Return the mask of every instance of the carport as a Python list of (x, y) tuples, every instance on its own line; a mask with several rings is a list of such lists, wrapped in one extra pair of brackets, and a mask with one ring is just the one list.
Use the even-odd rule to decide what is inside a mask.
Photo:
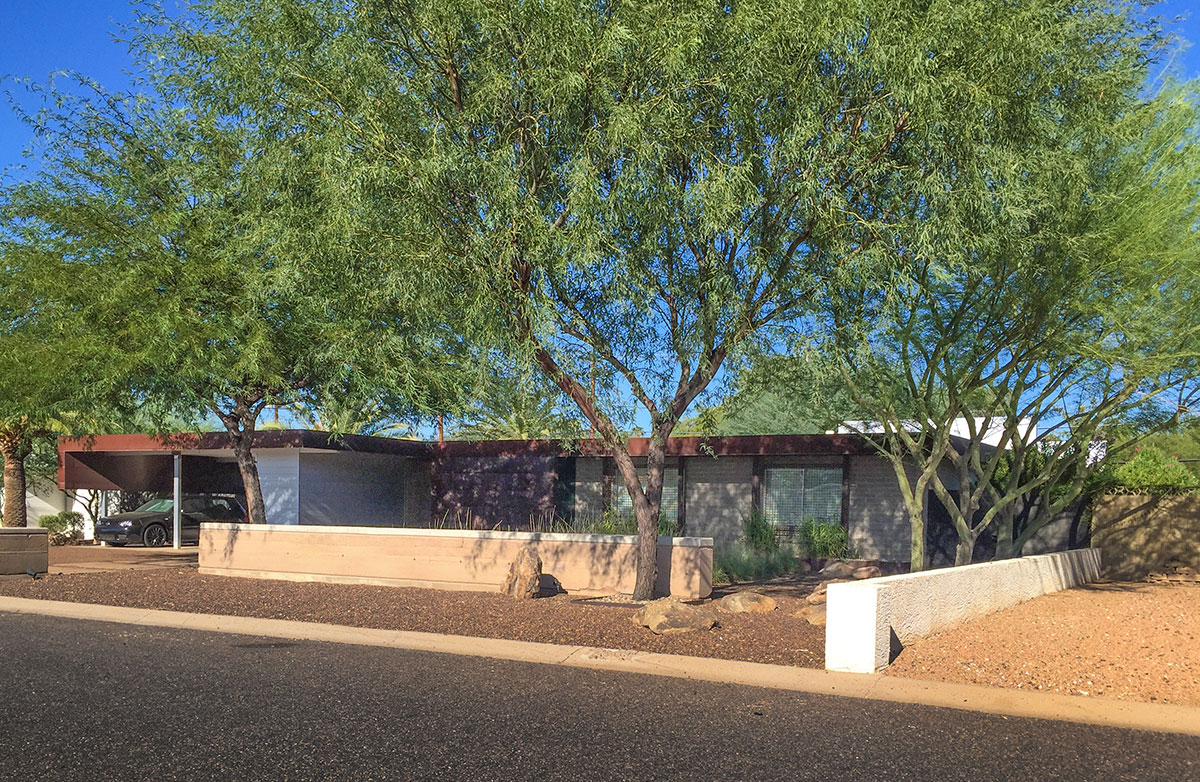
[(181, 508), (183, 494), (241, 493), (243, 489), (228, 437), (218, 433), (197, 435), (172, 435), (160, 438), (147, 435), (108, 435), (60, 442), (58, 457), (58, 483), (60, 488), (171, 493), (173, 500), (173, 547), (181, 547)]
[[(428, 471), (429, 445), (415, 441), (327, 433), (307, 430), (272, 430), (254, 433), (253, 450), (258, 466), (269, 523), (403, 525), (406, 509), (419, 518), (428, 518), (429, 492)], [(58, 446), (58, 486), (63, 489), (157, 492), (173, 496), (173, 546), (181, 547), (181, 507), (184, 494), (240, 494), (244, 491), (229, 435), (222, 433), (161, 435), (125, 434), (60, 439)]]

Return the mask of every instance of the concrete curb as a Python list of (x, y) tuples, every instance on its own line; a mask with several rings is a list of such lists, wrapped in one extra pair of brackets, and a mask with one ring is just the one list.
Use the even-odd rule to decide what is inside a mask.
[(384, 630), (283, 620), (191, 613), (9, 597), (0, 597), (0, 611), (137, 625), (322, 642), (374, 646), (661, 676), (966, 710), (1006, 716), (1055, 720), (1131, 729), (1200, 736), (1200, 708), (1113, 700), (959, 684), (922, 681), (872, 674), (857, 674), (707, 658), (406, 631)]

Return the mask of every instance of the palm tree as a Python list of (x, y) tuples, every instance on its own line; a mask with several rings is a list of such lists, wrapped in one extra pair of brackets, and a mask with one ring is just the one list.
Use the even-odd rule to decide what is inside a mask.
[(347, 434), (414, 439), (417, 433), (412, 425), (402, 420), (382, 400), (374, 400), (363, 403), (355, 403), (345, 399), (326, 397), (316, 403), (298, 403), (289, 408), (294, 417), (305, 428), (342, 434)]
[(464, 423), (454, 431), (455, 440), (525, 440), (548, 439), (576, 439), (584, 436), (584, 431), (579, 420), (564, 414), (551, 396), (522, 388), (510, 386), (482, 401)]

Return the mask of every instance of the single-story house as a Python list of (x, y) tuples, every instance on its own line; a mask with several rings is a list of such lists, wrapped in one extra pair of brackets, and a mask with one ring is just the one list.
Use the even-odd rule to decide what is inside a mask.
[[(630, 503), (613, 459), (599, 441), (558, 442), (546, 441), (431, 442), (297, 430), (257, 432), (254, 444), (269, 524), (500, 528), (525, 529), (559, 518), (569, 520), (630, 511)], [(843, 434), (734, 437), (679, 437), (668, 440), (663, 512), (689, 535), (714, 538), (719, 547), (739, 538), (743, 520), (758, 507), (766, 519), (784, 529), (810, 518), (843, 524), (859, 557), (890, 562), (907, 562), (911, 529), (893, 468), (863, 436)], [(242, 490), (229, 438), (221, 433), (152, 436), (143, 434), (109, 435), (59, 441), (59, 488), (170, 492), (178, 465), (183, 493), (236, 493)], [(648, 440), (633, 439), (631, 453), (644, 468)]]

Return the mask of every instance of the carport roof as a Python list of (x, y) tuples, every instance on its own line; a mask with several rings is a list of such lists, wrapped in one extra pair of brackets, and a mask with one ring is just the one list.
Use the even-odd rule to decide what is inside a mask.
[[(186, 453), (193, 452), (232, 451), (232, 443), (229, 434), (222, 432), (180, 433), (158, 435), (144, 434), (125, 434), (99, 435), (83, 438), (59, 438), (58, 453), (95, 452)], [(345, 434), (335, 435), (328, 432), (295, 429), (258, 431), (254, 434), (253, 449), (287, 448), (391, 454), (403, 456), (419, 456), (428, 454), (428, 444), (421, 441)]]

